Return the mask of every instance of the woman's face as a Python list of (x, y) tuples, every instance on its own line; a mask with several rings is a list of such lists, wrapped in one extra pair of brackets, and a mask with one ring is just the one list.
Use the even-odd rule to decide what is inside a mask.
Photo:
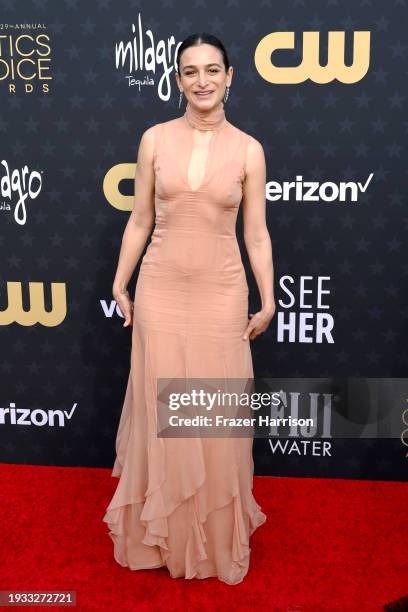
[(230, 85), (232, 78), (233, 69), (231, 66), (226, 73), (221, 52), (211, 44), (203, 43), (204, 44), (189, 47), (181, 54), (179, 70), (179, 74), (176, 73), (176, 77), (179, 88), (184, 94), (188, 102), (199, 109), (206, 110), (218, 106), (224, 96), (226, 86)]

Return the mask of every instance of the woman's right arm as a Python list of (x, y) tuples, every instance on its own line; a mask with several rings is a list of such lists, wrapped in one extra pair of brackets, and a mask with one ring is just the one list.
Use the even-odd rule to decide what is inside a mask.
[(134, 201), (133, 208), (123, 234), (118, 263), (112, 289), (113, 296), (118, 304), (125, 318), (124, 326), (132, 324), (132, 315), (133, 305), (127, 290), (127, 286), (142, 253), (154, 223), (154, 178), (153, 157), (155, 141), (154, 125), (143, 133), (139, 146), (134, 183)]

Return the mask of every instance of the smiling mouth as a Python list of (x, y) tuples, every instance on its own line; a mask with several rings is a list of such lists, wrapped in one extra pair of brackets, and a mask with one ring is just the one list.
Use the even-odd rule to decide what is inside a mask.
[(213, 92), (214, 91), (210, 91), (206, 92), (196, 92), (194, 93), (200, 97), (206, 97), (212, 94)]

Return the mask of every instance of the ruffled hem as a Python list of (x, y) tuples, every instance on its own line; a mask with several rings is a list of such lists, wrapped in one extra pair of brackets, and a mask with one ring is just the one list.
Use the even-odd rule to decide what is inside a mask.
[[(266, 516), (251, 494), (252, 500), (252, 506), (250, 511), (244, 511), (240, 494), (235, 494), (227, 504), (213, 509), (200, 518), (198, 508), (196, 493), (176, 506), (173, 511), (183, 503), (189, 503), (192, 509), (192, 521), (185, 552), (185, 569), (183, 573), (173, 574), (167, 562), (170, 552), (168, 541), (168, 519), (171, 513), (160, 516), (152, 514), (149, 519), (141, 519), (139, 523), (143, 526), (144, 534), (140, 543), (152, 548), (152, 553), (156, 552), (159, 561), (141, 565), (129, 562), (129, 535), (126, 526), (126, 512), (139, 508), (142, 517), (149, 506), (148, 499), (144, 502), (137, 502), (113, 508), (107, 510), (102, 520), (108, 524), (109, 533), (114, 545), (114, 558), (122, 566), (134, 570), (167, 567), (171, 578), (200, 579), (215, 577), (230, 585), (238, 584), (243, 580), (249, 569), (249, 560), (250, 552), (249, 539), (256, 529), (266, 521)], [(199, 568), (200, 562), (209, 561), (205, 545), (207, 541), (205, 526), (210, 514), (215, 511), (230, 505), (233, 504), (233, 513), (234, 519), (231, 558), (231, 567), (228, 575), (224, 576), (216, 572), (202, 573)]]
[[(172, 578), (183, 577), (187, 579), (215, 577), (231, 586), (242, 581), (249, 569), (249, 538), (256, 529), (266, 521), (266, 516), (254, 499), (252, 492), (253, 462), (248, 440), (219, 439), (220, 461), (223, 466), (228, 466), (222, 479), (217, 471), (211, 449), (206, 446), (212, 442), (199, 439), (178, 440), (176, 462), (172, 454), (174, 447), (172, 442), (156, 436), (156, 377), (159, 370), (153, 359), (150, 334), (144, 333), (139, 337), (136, 327), (133, 340), (135, 356), (146, 367), (132, 374), (132, 363), (125, 400), (118, 432), (116, 448), (117, 453), (111, 476), (119, 477), (119, 484), (103, 518), (109, 527), (109, 534), (114, 544), (114, 558), (120, 565), (135, 569), (151, 569), (166, 566)], [(168, 466), (175, 466), (178, 476), (177, 482), (171, 482), (172, 473)], [(182, 534), (183, 544), (175, 538), (178, 533)], [(212, 515), (217, 511), (221, 512), (219, 516)], [(225, 377), (229, 373), (225, 365)]]

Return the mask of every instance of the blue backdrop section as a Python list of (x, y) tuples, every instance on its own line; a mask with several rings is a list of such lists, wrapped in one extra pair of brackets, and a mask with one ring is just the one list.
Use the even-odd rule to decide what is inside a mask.
[[(273, 244), (277, 313), (268, 331), (252, 343), (255, 374), (260, 377), (406, 380), (408, 364), (407, 333), (406, 150), (406, 0), (310, 3), (302, 0), (216, 3), (110, 1), (49, 3), (0, 1), (0, 304), (0, 461), (7, 462), (62, 465), (112, 466), (114, 457), (114, 442), (130, 366), (130, 334), (110, 293), (123, 232), (133, 203), (135, 163), (140, 136), (148, 126), (180, 115), (174, 69), (176, 47), (188, 34), (203, 30), (219, 36), (226, 45), (235, 71), (226, 108), (227, 119), (262, 142), (267, 160), (267, 220)], [(254, 441), (255, 474), (406, 480), (408, 422), (406, 398), (401, 393), (400, 400), (385, 406), (390, 422), (400, 422), (400, 437), (356, 438), (331, 430), (330, 453), (313, 452), (313, 445), (301, 445), (306, 433), (297, 432), (298, 452), (281, 435)], [(259, 298), (242, 239), (242, 218), (240, 214), (237, 230), (250, 288), (250, 313), (259, 308)], [(352, 431), (354, 415), (348, 410), (361, 393), (353, 385), (356, 395), (343, 407)], [(317, 442), (323, 438), (319, 427), (312, 435)], [(364, 394), (364, 401), (377, 402), (379, 398)], [(138, 268), (128, 289), (134, 290)]]

